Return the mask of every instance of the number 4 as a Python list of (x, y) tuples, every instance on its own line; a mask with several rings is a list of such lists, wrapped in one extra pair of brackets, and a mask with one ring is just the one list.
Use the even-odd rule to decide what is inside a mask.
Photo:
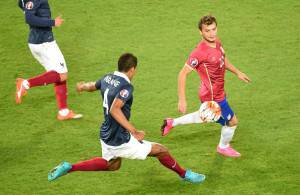
[(107, 88), (104, 93), (103, 103), (103, 107), (106, 108), (106, 113), (108, 116), (109, 108), (107, 96), (109, 91), (109, 89)]

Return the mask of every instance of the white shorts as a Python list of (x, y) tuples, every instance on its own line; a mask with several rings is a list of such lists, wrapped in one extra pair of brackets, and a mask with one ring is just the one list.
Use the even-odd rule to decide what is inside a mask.
[(100, 139), (101, 144), (102, 148), (102, 157), (108, 161), (112, 159), (115, 159), (119, 157), (124, 158), (132, 159), (145, 160), (148, 155), (151, 151), (152, 146), (152, 142), (147, 141), (143, 140), (142, 143), (140, 142), (135, 138), (131, 135), (130, 141), (119, 146), (111, 146), (106, 144)]
[(40, 44), (29, 44), (29, 48), (30, 48), (32, 54), (43, 67), (48, 71), (54, 70), (58, 73), (64, 73), (68, 72), (66, 63), (63, 55), (55, 41), (51, 41), (53, 42), (47, 42)]

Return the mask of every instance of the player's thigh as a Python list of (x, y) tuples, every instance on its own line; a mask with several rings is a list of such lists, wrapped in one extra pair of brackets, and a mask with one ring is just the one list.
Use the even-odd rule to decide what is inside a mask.
[(222, 125), (222, 126), (226, 125), (230, 125), (230, 121), (235, 117), (235, 115), (229, 104), (225, 98), (222, 102), (218, 102), (221, 108), (221, 114), (222, 112), (221, 118), (216, 122), (218, 123)]
[(164, 145), (156, 143), (154, 143), (152, 144), (151, 153), (150, 151), (149, 156), (157, 156), (161, 154), (169, 152), (168, 151), (168, 150)]
[(119, 157), (122, 158), (133, 159), (142, 160), (146, 159), (146, 158), (151, 151), (152, 143), (148, 141), (144, 140), (143, 141), (139, 141), (135, 138), (132, 135), (128, 143), (125, 143), (119, 146), (109, 146), (106, 144), (101, 140), (102, 151), (102, 155), (104, 159), (109, 160), (114, 159)]
[(28, 46), (34, 58), (47, 70), (47, 57), (46, 59), (44, 52), (45, 54), (45, 48), (43, 44), (28, 44)]
[(63, 55), (60, 49), (55, 41), (48, 43), (46, 43), (46, 51), (44, 55), (46, 56), (44, 56), (47, 60), (47, 65), (49, 69), (54, 70), (59, 73), (67, 73), (68, 71), (66, 63)]

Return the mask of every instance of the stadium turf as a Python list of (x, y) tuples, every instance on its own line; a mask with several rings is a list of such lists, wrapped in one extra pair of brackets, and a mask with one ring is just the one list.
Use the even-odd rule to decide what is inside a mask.
[[(0, 194), (226, 194), (230, 195), (235, 194), (300, 194), (300, 156), (299, 152), (300, 144), (300, 105), (299, 101), (300, 87), (300, 27), (300, 2), (296, 0), (275, 1), (271, 0), (233, 1), (226, 0), (218, 1), (190, 0), (183, 1), (135, 0), (107, 0), (71, 1), (49, 0), (54, 17), (61, 13), (66, 22), (59, 28), (54, 30), (55, 37), (67, 61), (69, 72), (68, 88), (70, 108), (85, 115), (82, 120), (61, 122), (56, 120), (56, 104), (53, 85), (31, 89), (21, 105), (16, 105), (14, 101), (15, 81), (17, 77), (27, 78), (43, 72), (43, 68), (33, 58), (27, 45), (28, 28), (25, 24), (23, 14), (14, 1), (0, 1), (0, 79), (0, 113), (1, 117), (0, 146)], [(79, 81), (95, 81), (104, 74), (115, 70), (117, 58), (124, 52), (132, 52), (139, 57), (138, 72), (133, 81), (135, 87), (133, 108), (131, 121), (138, 128), (146, 131), (146, 139), (166, 145), (181, 165), (206, 175), (207, 179), (203, 184), (195, 185), (183, 182), (172, 172), (161, 166), (155, 158), (144, 161), (123, 160), (121, 169), (117, 172), (77, 172), (63, 177), (52, 183), (47, 181), (47, 172), (64, 159), (72, 163), (101, 155), (101, 149), (98, 140), (98, 129), (102, 119), (102, 103), (97, 92), (79, 94), (75, 93), (75, 84)], [(189, 54), (198, 42), (200, 38), (197, 28), (199, 17), (212, 12), (217, 18), (219, 34), (227, 56), (233, 64), (246, 73), (253, 81), (247, 85), (228, 72), (226, 76), (226, 88), (228, 101), (239, 118), (239, 125), (232, 144), (243, 156), (239, 159), (225, 158), (215, 153), (220, 134), (220, 126), (216, 124), (183, 126), (177, 127), (167, 136), (162, 139), (159, 129), (163, 118), (181, 116), (177, 111), (177, 75)], [(188, 79), (187, 86), (188, 112), (195, 111), (199, 106), (197, 91), (199, 80), (197, 74), (193, 73)]]

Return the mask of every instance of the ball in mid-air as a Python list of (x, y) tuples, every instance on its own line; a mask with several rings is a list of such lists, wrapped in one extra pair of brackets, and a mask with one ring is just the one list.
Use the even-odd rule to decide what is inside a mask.
[(217, 102), (213, 101), (206, 101), (201, 104), (199, 111), (200, 117), (202, 121), (209, 123), (218, 121), (221, 116), (221, 108)]

